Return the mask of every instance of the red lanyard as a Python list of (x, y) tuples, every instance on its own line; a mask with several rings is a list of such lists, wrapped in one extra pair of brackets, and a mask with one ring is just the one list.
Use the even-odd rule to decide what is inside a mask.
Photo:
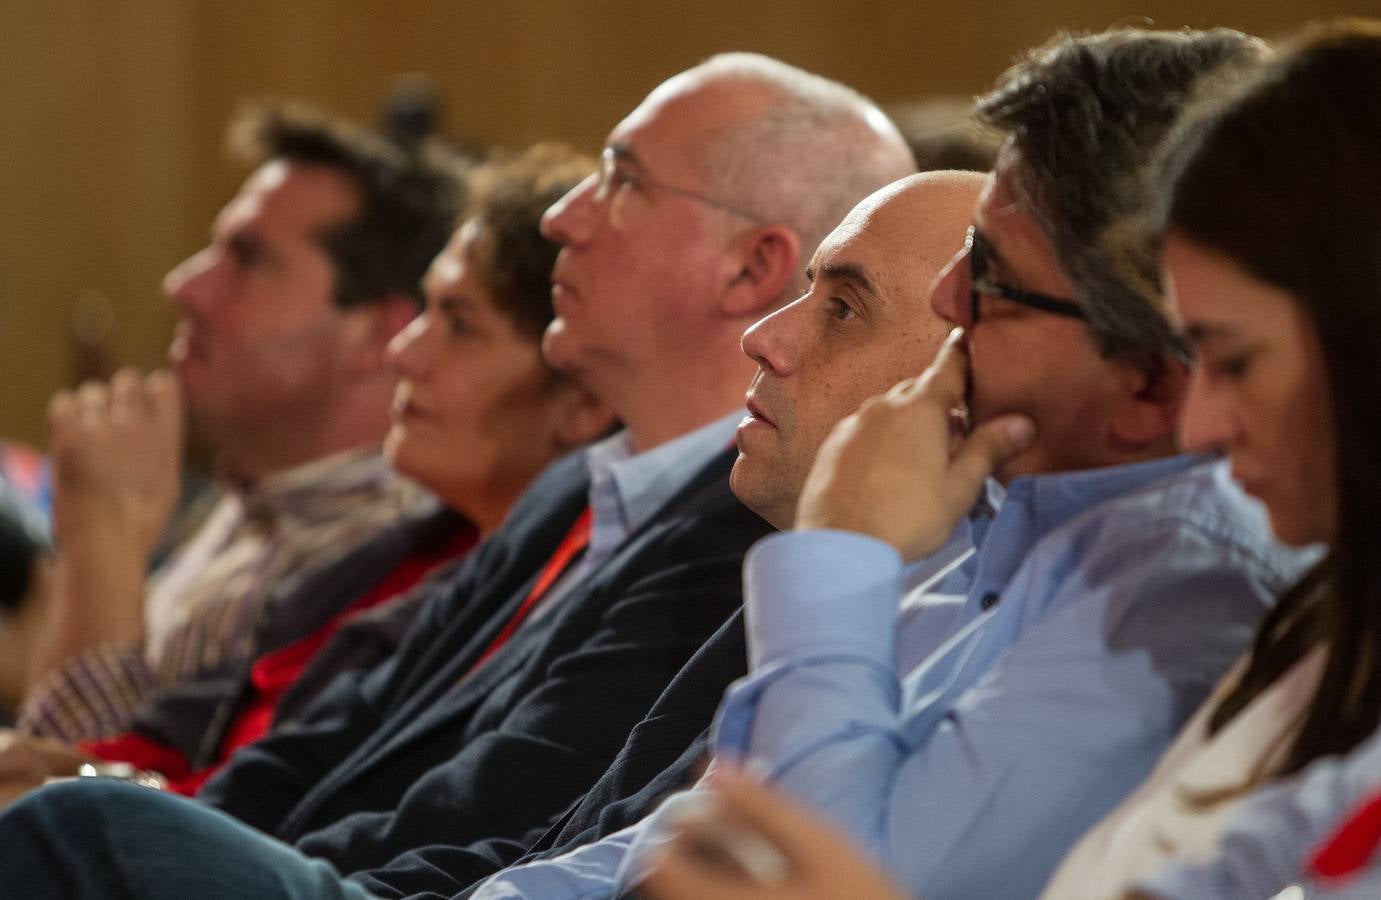
[(467, 677), (482, 665), (507, 642), (558, 578), (588, 545), (590, 537), (592, 518), (591, 509), (587, 506), (558, 546), (542, 571), (533, 587), (518, 609), (468, 672)]

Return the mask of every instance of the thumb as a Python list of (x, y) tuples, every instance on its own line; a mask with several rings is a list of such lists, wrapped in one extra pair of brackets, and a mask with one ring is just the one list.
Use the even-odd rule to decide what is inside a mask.
[(983, 483), (997, 468), (1031, 446), (1036, 436), (1035, 422), (1025, 415), (1011, 414), (993, 419), (975, 428), (963, 441), (952, 460), (945, 482), (945, 487), (952, 504), (966, 508), (975, 501)]

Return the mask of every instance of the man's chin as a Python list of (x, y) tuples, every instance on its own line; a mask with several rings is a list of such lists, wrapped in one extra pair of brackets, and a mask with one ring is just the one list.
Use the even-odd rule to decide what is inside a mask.
[(568, 325), (564, 319), (557, 317), (550, 322), (543, 334), (540, 347), (543, 360), (550, 366), (558, 371), (564, 372), (566, 368), (565, 363), (570, 354), (571, 335), (569, 333)]
[(729, 484), (732, 492), (745, 504), (749, 501), (745, 498), (744, 493), (751, 493), (749, 486), (752, 482), (750, 469), (753, 464), (748, 461), (744, 449), (740, 446), (738, 455), (731, 469)]
[(730, 480), (730, 489), (744, 505), (779, 530), (789, 529), (794, 521), (796, 497), (784, 498), (772, 479), (763, 478), (761, 468), (755, 461), (741, 451), (731, 471)]

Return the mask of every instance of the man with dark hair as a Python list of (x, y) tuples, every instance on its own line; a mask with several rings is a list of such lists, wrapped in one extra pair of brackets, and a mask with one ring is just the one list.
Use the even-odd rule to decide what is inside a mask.
[[(176, 377), (119, 372), (109, 385), (90, 384), (55, 397), (51, 409), (58, 571), (33, 669), (37, 678), (20, 714), (21, 732), (72, 741), (125, 732), (139, 704), (156, 689), (236, 666), (257, 654), (257, 640), (274, 611), (272, 586), (307, 572), (367, 538), (422, 498), (392, 473), (378, 451), (387, 427), (393, 380), (383, 358), (387, 342), (417, 313), (420, 275), (448, 237), (462, 197), (458, 180), (446, 164), (411, 155), (362, 130), (297, 109), (265, 105), (247, 110), (231, 128), (236, 152), (256, 167), (240, 191), (216, 218), (210, 244), (168, 273), (163, 286), (180, 316), (169, 354)], [(182, 408), (216, 451), (229, 490), (196, 535), (145, 585), (146, 564), (177, 496)]]
[[(1135, 785), (1241, 649), (1274, 593), (1304, 562), (1274, 543), (1261, 512), (1232, 486), (1220, 462), (1176, 455), (1174, 424), (1186, 376), (1178, 347), (1158, 318), (1159, 290), (1132, 265), (1146, 249), (1116, 233), (1147, 201), (1138, 172), (1201, 75), (1256, 55), (1256, 43), (1228, 32), (1170, 34), (1120, 31), (1086, 38), (1063, 38), (1016, 65), (978, 108), (1009, 137), (979, 202), (966, 248), (945, 271), (930, 296), (935, 313), (960, 326), (927, 374), (866, 403), (826, 440), (794, 505), (794, 530), (760, 541), (745, 562), (745, 600), (750, 676), (732, 686), (720, 708), (711, 748), (727, 758), (746, 762), (831, 817), (918, 896), (931, 897), (1033, 897), (1071, 843)], [(477, 899), (611, 897), (637, 885), (647, 860), (700, 795), (680, 794), (646, 819), (567, 854), (502, 871), (472, 893)], [(973, 551), (916, 585), (917, 564), (942, 559), (966, 539)], [(1040, 217), (1067, 223), (1048, 230)]]
[[(737, 346), (745, 328), (801, 290), (801, 248), (814, 245), (860, 197), (911, 171), (911, 153), (875, 105), (845, 87), (763, 56), (730, 53), (663, 82), (610, 133), (600, 170), (547, 211), (543, 230), (561, 245), (553, 276), (555, 318), (544, 335), (543, 356), (599, 396), (626, 426), (624, 431), (552, 466), (518, 502), (501, 528), (431, 595), (399, 651), (378, 668), (338, 678), (299, 723), (244, 749), (199, 796), (277, 841), (202, 805), (120, 785), (82, 783), (42, 789), (10, 811), (8, 822), (40, 842), (54, 836), (23, 811), (36, 806), (65, 817), (69, 798), (82, 797), (85, 852), (118, 860), (117, 868), (53, 865), (0, 837), (31, 897), (72, 891), (65, 879), (79, 868), (93, 877), (81, 890), (99, 893), (359, 896), (360, 887), (340, 882), (314, 855), (347, 872), (378, 866), (443, 834), (460, 845), (491, 836), (518, 836), (564, 809), (603, 773), (639, 719), (690, 656), (738, 607), (742, 552), (770, 526), (735, 500), (728, 487), (732, 435), (743, 416), (742, 397), (753, 367)], [(700, 686), (701, 729), (725, 681)], [(133, 861), (147, 853), (178, 861), (168, 868)]]
[(435, 254), (428, 249), (445, 243), (460, 209), (461, 191), (456, 177), (458, 164), (440, 144), (423, 143), (407, 151), (379, 135), (324, 116), (297, 105), (275, 104), (248, 107), (233, 123), (227, 137), (231, 155), (256, 168), (274, 160), (338, 170), (350, 178), (358, 192), (359, 214), (327, 228), (319, 237), (336, 267), (335, 303), (343, 309), (374, 303), (391, 294), (413, 296), (421, 303), (421, 290), (413, 273), (426, 268)]

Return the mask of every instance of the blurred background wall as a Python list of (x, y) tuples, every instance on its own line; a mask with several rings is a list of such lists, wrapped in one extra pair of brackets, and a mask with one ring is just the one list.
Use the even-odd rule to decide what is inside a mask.
[[(204, 242), (210, 221), (244, 175), (227, 164), (221, 150), (223, 124), (242, 98), (269, 95), (297, 97), (362, 122), (373, 121), (393, 79), (401, 73), (427, 73), (442, 94), (444, 132), (454, 138), (512, 146), (554, 136), (595, 151), (609, 128), (661, 79), (719, 50), (758, 50), (851, 84), (884, 104), (933, 92), (971, 95), (982, 90), (1017, 52), (1063, 28), (1094, 28), (1147, 19), (1162, 27), (1228, 25), (1273, 37), (1310, 18), (1349, 13), (1381, 16), (1381, 0), (961, 0), (707, 0), (392, 0), (0, 0), (0, 435), (43, 444), (43, 409), (52, 390), (120, 362), (155, 367), (162, 359), (173, 317), (158, 288), (163, 272)], [(79, 351), (81, 334), (97, 349)]]

